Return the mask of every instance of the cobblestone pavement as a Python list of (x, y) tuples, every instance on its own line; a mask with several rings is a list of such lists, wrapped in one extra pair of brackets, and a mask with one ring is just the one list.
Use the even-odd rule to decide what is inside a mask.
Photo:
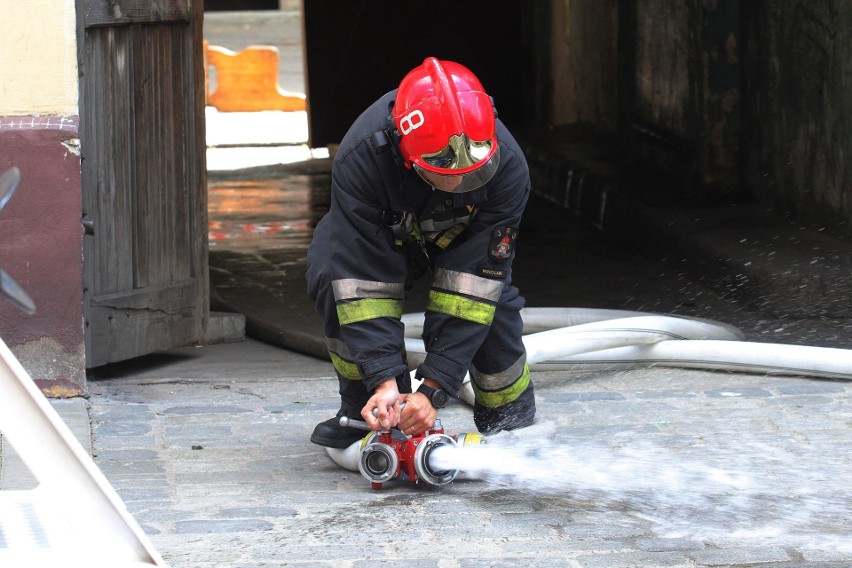
[[(336, 382), (327, 363), (252, 341), (176, 351), (148, 360), (148, 366), (118, 365), (102, 369), (102, 377), (92, 381), (91, 411), (96, 461), (172, 567), (349, 566), (531, 567), (708, 566), (852, 566), (848, 521), (852, 512), (850, 446), (852, 431), (849, 382), (663, 369), (534, 372), (541, 424), (556, 426), (555, 434), (535, 433), (517, 437), (515, 446), (494, 442), (492, 449), (501, 455), (478, 457), (482, 480), (458, 479), (450, 486), (433, 490), (396, 479), (377, 491), (359, 474), (339, 469), (308, 437), (315, 423), (332, 415), (337, 409)], [(468, 406), (456, 402), (441, 413), (445, 429), (452, 434), (474, 430)]]
[[(491, 442), (485, 453), (469, 455), (480, 479), (459, 479), (446, 488), (430, 489), (395, 480), (376, 492), (360, 474), (339, 469), (308, 437), (315, 424), (337, 411), (337, 386), (328, 363), (250, 339), (240, 343), (182, 349), (100, 369), (91, 377), (89, 406), (94, 459), (172, 567), (371, 567), (412, 565), (439, 568), (685, 566), (852, 567), (849, 520), (852, 516), (852, 417), (849, 382), (658, 368), (534, 372), (540, 424), (516, 439)], [(685, 275), (676, 259), (663, 263), (636, 250), (610, 247), (564, 223), (543, 222), (539, 214), (525, 231), (526, 251), (516, 270), (518, 283), (532, 305), (618, 308), (707, 317), (742, 327), (750, 340), (848, 347), (849, 318), (760, 313)], [(287, 191), (275, 196), (278, 213), (261, 225), (250, 216), (211, 230), (240, 236), (225, 248), (211, 235), (211, 278), (214, 300), (233, 305), (270, 329), (299, 327), (316, 335), (317, 319), (304, 299), (303, 249), (291, 243), (234, 249), (263, 233), (284, 240), (310, 232), (312, 179), (302, 179), (298, 206)], [(231, 49), (242, 49), (244, 36), (278, 46), (282, 54), (281, 86), (296, 91), (303, 83), (296, 16), (287, 13), (257, 22), (211, 17), (205, 24), (205, 38)], [(235, 201), (270, 190), (267, 186), (238, 184), (211, 191), (211, 222)], [(469, 408), (458, 402), (441, 412), (445, 428), (452, 434), (474, 430)], [(826, 271), (805, 257), (803, 273), (818, 278)], [(268, 215), (271, 201), (260, 196), (254, 204)]]
[[(250, 339), (243, 342), (177, 350), (99, 369), (90, 377), (91, 446), (96, 462), (173, 568), (424, 566), (441, 568), (683, 566), (852, 567), (849, 521), (852, 516), (852, 411), (849, 404), (851, 382), (659, 368), (534, 372), (539, 422), (531, 432), (489, 444), (483, 452), (463, 455), (469, 477), (437, 490), (395, 480), (376, 492), (360, 474), (339, 469), (308, 437), (315, 424), (337, 411), (336, 380), (328, 363)], [(707, 317), (742, 327), (750, 340), (848, 347), (851, 324), (843, 301), (841, 315), (793, 316), (783, 312), (783, 297), (762, 313), (684, 275), (676, 257), (664, 263), (637, 250), (611, 247), (565, 223), (547, 221), (540, 209), (524, 233), (524, 258), (517, 265), (517, 281), (532, 305), (618, 308)], [(211, 239), (211, 277), (214, 299), (240, 304), (254, 321), (315, 332), (318, 321), (305, 301), (301, 269), (305, 243), (241, 250), (219, 246)], [(285, 13), (259, 23), (210, 18), (204, 34), (214, 43), (241, 50), (230, 38), (249, 34), (281, 48), (283, 87), (295, 91), (303, 84), (296, 15)], [(252, 238), (264, 232), (285, 240), (310, 234), (312, 179), (301, 179), (299, 205), (285, 192), (278, 196), (281, 214), (261, 225), (252, 217), (212, 229)], [(798, 245), (787, 249), (803, 257), (798, 264), (785, 257), (780, 268), (801, 267), (804, 275), (817, 280), (832, 271), (846, 278), (846, 253), (829, 267)], [(211, 192), (212, 222), (217, 210), (269, 190), (263, 184)], [(457, 402), (441, 412), (445, 428), (452, 434), (474, 430), (469, 408)], [(53, 405), (76, 425), (87, 448), (84, 403)], [(754, 248), (733, 258), (744, 266), (783, 255)], [(270, 201), (258, 197), (256, 207), (268, 214)], [(746, 247), (757, 241), (735, 235), (734, 243)], [(843, 298), (828, 285), (821, 298)], [(672, 234), (719, 235), (690, 229)], [(789, 279), (777, 279), (781, 295)]]

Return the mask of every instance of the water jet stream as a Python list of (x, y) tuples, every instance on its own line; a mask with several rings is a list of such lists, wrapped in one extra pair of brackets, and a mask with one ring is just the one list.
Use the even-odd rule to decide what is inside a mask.
[[(847, 524), (852, 515), (852, 493), (848, 484), (852, 467), (838, 447), (838, 456), (807, 455), (807, 449), (786, 453), (745, 435), (727, 442), (702, 440), (687, 447), (662, 446), (647, 438), (619, 442), (618, 446), (607, 440), (582, 438), (554, 439), (556, 426), (550, 422), (492, 438), (481, 446), (449, 446), (436, 449), (430, 459), (433, 469), (459, 469), (461, 479), (479, 479), (494, 489), (505, 488), (549, 498), (557, 506), (585, 514), (617, 511), (656, 537), (720, 542), (730, 540), (813, 548), (851, 553)], [(826, 476), (816, 463), (829, 466), (831, 471), (847, 471), (847, 475)], [(570, 429), (562, 429), (559, 436), (571, 436)]]
[[(479, 479), (490, 487), (532, 492), (557, 501), (558, 505), (581, 515), (617, 511), (657, 537), (721, 542), (726, 540), (797, 546), (852, 554), (847, 525), (852, 515), (852, 465), (843, 439), (818, 445), (798, 444), (780, 450), (761, 441), (759, 432), (739, 431), (729, 438), (682, 441), (680, 446), (656, 444), (655, 435), (616, 440), (572, 436), (570, 428), (557, 429), (553, 424), (538, 424), (525, 430), (493, 436), (482, 446), (447, 446), (433, 450), (429, 466), (436, 471), (459, 470), (459, 479)], [(852, 380), (852, 350), (747, 342), (737, 328), (711, 320), (616, 310), (573, 308), (525, 308), (522, 313), (528, 362), (532, 370), (605, 370), (657, 366)], [(415, 367), (426, 357), (421, 336), (424, 313), (404, 314), (408, 365)], [(352, 448), (328, 452), (334, 461), (350, 470)], [(472, 405), (474, 396), (468, 377), (459, 397)]]

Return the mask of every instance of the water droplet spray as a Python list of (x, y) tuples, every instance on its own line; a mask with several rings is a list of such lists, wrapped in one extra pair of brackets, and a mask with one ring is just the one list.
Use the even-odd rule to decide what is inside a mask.
[[(852, 464), (838, 441), (837, 455), (809, 452), (808, 444), (794, 444), (782, 450), (744, 434), (728, 440), (710, 440), (696, 437), (686, 440), (637, 435), (619, 440), (571, 436), (570, 429), (557, 430), (554, 424), (546, 422), (520, 431), (499, 434), (481, 445), (438, 447), (431, 456), (431, 466), (438, 470), (459, 469), (463, 478), (482, 480), (491, 487), (533, 492), (561, 500), (565, 507), (602, 512), (618, 511), (647, 526), (647, 531), (659, 538), (678, 538), (705, 541), (741, 541), (817, 548), (839, 552), (852, 552), (847, 525), (852, 517)], [(822, 473), (827, 467), (834, 475)]]

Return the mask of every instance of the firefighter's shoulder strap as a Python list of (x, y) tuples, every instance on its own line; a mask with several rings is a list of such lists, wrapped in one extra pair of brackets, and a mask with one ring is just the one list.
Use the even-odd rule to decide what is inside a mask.
[(371, 143), (376, 153), (389, 152), (396, 167), (379, 167), (388, 193), (388, 209), (383, 212), (384, 222), (392, 233), (394, 245), (398, 251), (405, 255), (408, 268), (408, 276), (406, 282), (406, 290), (411, 289), (411, 282), (425, 272), (429, 264), (429, 257), (426, 251), (414, 210), (408, 199), (409, 192), (406, 187), (406, 183), (412, 183), (413, 177), (405, 166), (399, 147), (399, 134), (394, 127), (393, 120), (389, 114), (386, 127), (373, 133), (371, 137)]
[[(412, 208), (406, 197), (407, 193), (404, 186), (408, 171), (404, 164), (404, 160), (399, 149), (399, 134), (396, 129), (391, 115), (389, 113), (385, 127), (374, 132), (369, 139), (375, 154), (386, 154), (390, 156), (396, 167), (380, 167), (381, 174), (387, 193), (389, 208), (385, 213), (386, 224), (392, 227), (400, 222), (402, 217), (412, 212)], [(389, 111), (393, 105), (393, 100), (389, 104)]]

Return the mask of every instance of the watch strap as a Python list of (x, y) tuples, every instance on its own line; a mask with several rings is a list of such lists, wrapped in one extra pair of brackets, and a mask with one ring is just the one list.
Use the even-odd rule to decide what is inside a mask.
[(445, 404), (440, 405), (436, 403), (435, 398), (435, 394), (443, 389), (430, 387), (424, 383), (418, 387), (417, 392), (426, 395), (432, 405), (436, 408), (443, 408)]

